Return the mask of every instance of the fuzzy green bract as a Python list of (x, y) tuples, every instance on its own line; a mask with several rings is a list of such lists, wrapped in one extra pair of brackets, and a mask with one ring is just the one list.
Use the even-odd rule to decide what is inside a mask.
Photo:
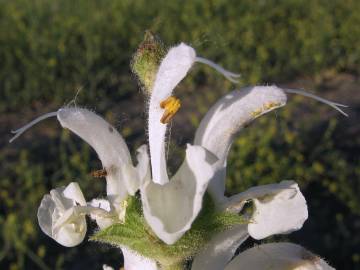
[(145, 93), (150, 94), (161, 60), (163, 59), (166, 53), (166, 49), (161, 41), (149, 31), (146, 31), (145, 34), (144, 39), (138, 48), (132, 59), (131, 66), (133, 72), (137, 77)]
[(150, 258), (158, 262), (162, 265), (175, 265), (184, 262), (193, 256), (216, 234), (225, 230), (229, 229), (235, 225), (249, 223), (247, 219), (240, 215), (227, 212), (219, 212), (215, 211), (215, 206), (210, 196), (206, 194), (204, 198), (202, 210), (189, 231), (173, 245), (168, 245), (163, 242), (154, 234), (149, 226), (146, 222), (143, 216), (141, 206), (141, 201), (139, 197), (135, 196), (128, 199), (128, 204), (125, 223), (123, 224), (118, 223), (94, 234), (90, 240), (114, 245), (118, 247), (125, 246), (145, 257)]

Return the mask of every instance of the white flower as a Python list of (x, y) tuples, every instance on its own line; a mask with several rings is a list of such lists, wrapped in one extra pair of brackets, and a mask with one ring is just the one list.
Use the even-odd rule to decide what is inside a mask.
[(224, 196), (226, 175), (227, 156), (233, 141), (237, 134), (247, 125), (253, 120), (260, 116), (286, 104), (287, 97), (283, 90), (275, 86), (259, 86), (255, 87), (250, 87), (231, 92), (222, 98), (210, 109), (201, 122), (195, 136), (195, 144), (202, 146), (217, 156), (219, 160), (215, 163), (216, 173), (209, 185), (208, 190), (217, 204), (219, 211), (225, 211), (240, 212), (247, 201), (252, 200), (256, 207), (248, 227), (251, 236), (257, 239), (261, 239), (273, 234), (288, 233), (301, 228), (308, 215), (306, 202), (299, 189), (296, 183), (292, 181), (284, 181), (279, 184), (275, 184), (251, 188), (244, 192), (229, 198)]
[(69, 247), (75, 246), (81, 243), (85, 237), (87, 229), (87, 227), (85, 215), (89, 214), (98, 221), (99, 219), (104, 225), (106, 220), (114, 220), (114, 212), (105, 210), (99, 205), (93, 206), (87, 204), (80, 188), (76, 182), (72, 182), (66, 187), (62, 187), (51, 190), (49, 195), (44, 196), (38, 209), (38, 220), (40, 227), (45, 234), (52, 238), (60, 244)]
[[(300, 229), (308, 217), (308, 212), (306, 202), (296, 183), (292, 181), (283, 181), (278, 184), (272, 184), (250, 188), (249, 190), (229, 198), (229, 209), (239, 211), (239, 207), (248, 200), (253, 200), (255, 209), (248, 227), (249, 234), (256, 239), (262, 239), (275, 234), (287, 234)], [(234, 204), (236, 205), (235, 209), (231, 209)]]
[[(57, 112), (57, 116), (62, 126), (70, 129), (86, 141), (94, 148), (107, 172), (107, 192), (109, 201), (120, 213), (122, 209), (121, 204), (128, 194), (133, 195), (141, 184), (141, 193), (145, 218), (158, 237), (168, 244), (172, 244), (177, 240), (190, 228), (193, 221), (201, 209), (202, 199), (207, 187), (207, 183), (213, 175), (212, 164), (216, 159), (213, 155), (201, 147), (188, 145), (185, 161), (173, 178), (171, 182), (159, 184), (152, 180), (149, 165), (146, 147), (141, 147), (138, 151), (138, 164), (136, 168), (132, 165), (128, 149), (120, 134), (109, 124), (97, 115), (85, 109), (75, 108), (62, 108)], [(157, 163), (151, 159), (153, 171)]]
[(180, 81), (184, 78), (195, 61), (208, 64), (216, 68), (228, 78), (233, 78), (239, 76), (221, 68), (208, 60), (196, 56), (194, 49), (182, 43), (169, 51), (160, 64), (151, 94), (149, 104), (149, 118), (148, 125), (152, 178), (148, 178), (141, 187), (141, 194), (145, 219), (159, 238), (168, 244), (173, 244), (189, 229), (201, 209), (202, 200), (210, 180), (214, 174), (214, 169), (213, 165), (217, 160), (214, 155), (202, 147), (189, 145), (187, 147), (185, 160), (171, 180), (169, 181), (165, 156), (166, 132), (168, 122), (180, 106), (179, 102), (171, 96), (174, 89)]
[[(104, 228), (109, 226), (116, 222), (123, 222), (126, 209), (126, 199), (128, 195), (134, 195), (139, 188), (140, 184), (144, 179), (146, 175), (149, 161), (148, 160), (147, 149), (146, 145), (139, 147), (137, 156), (138, 162), (137, 166), (133, 166), (128, 148), (124, 140), (115, 128), (98, 115), (86, 109), (71, 107), (66, 107), (58, 110), (56, 115), (60, 123), (64, 128), (68, 128), (87, 142), (92, 146), (98, 155), (106, 172), (106, 180), (107, 198), (100, 200), (93, 200), (91, 205), (99, 207), (105, 210), (109, 213), (110, 217), (94, 216), (100, 228)], [(116, 219), (113, 215), (117, 215)]]
[[(133, 195), (138, 189), (143, 176), (143, 170), (144, 166), (141, 162), (137, 167), (133, 166), (128, 148), (122, 137), (115, 128), (98, 115), (88, 110), (75, 107), (65, 107), (58, 110), (56, 114), (59, 121), (63, 128), (67, 128), (79, 136), (93, 147), (102, 163), (103, 167), (106, 171), (107, 189), (107, 197), (113, 202), (120, 202), (126, 198), (128, 194)], [(142, 162), (142, 156), (147, 154), (143, 146), (139, 150), (139, 157)]]
[[(205, 63), (213, 67), (233, 82), (238, 75), (227, 71), (208, 60), (197, 56), (193, 48), (182, 43), (169, 51), (160, 64), (153, 87), (150, 92), (148, 128), (150, 159), (145, 145), (139, 148), (136, 167), (132, 162), (128, 148), (122, 136), (105, 120), (91, 111), (76, 107), (65, 107), (42, 116), (16, 131), (12, 141), (31, 126), (48, 117), (56, 116), (62, 127), (69, 129), (90, 144), (97, 153), (106, 173), (107, 188), (107, 198), (93, 200), (87, 205), (78, 185), (72, 182), (68, 187), (54, 190), (44, 197), (38, 212), (39, 223), (43, 231), (62, 245), (73, 246), (78, 244), (84, 239), (86, 232), (86, 221), (84, 215), (89, 214), (97, 223), (101, 229), (125, 220), (126, 198), (134, 195), (140, 189), (143, 213), (146, 221), (156, 235), (167, 244), (173, 244), (189, 229), (201, 210), (204, 193), (208, 190), (216, 205), (217, 211), (228, 211), (239, 213), (247, 201), (251, 200), (254, 204), (254, 210), (248, 224), (236, 226), (216, 236), (195, 260), (193, 269), (237, 269), (241, 266), (247, 269), (262, 269), (273, 264), (281, 269), (292, 267), (298, 269), (317, 269), (318, 265), (326, 265), (323, 261), (312, 256), (301, 247), (285, 243), (263, 245), (248, 250), (242, 253), (229, 263), (237, 247), (250, 235), (254, 238), (261, 239), (274, 234), (288, 233), (300, 229), (308, 216), (306, 202), (296, 183), (292, 181), (284, 181), (280, 183), (250, 188), (246, 191), (228, 198), (224, 196), (226, 175), (227, 156), (235, 136), (251, 121), (264, 114), (285, 105), (287, 100), (286, 93), (295, 93), (309, 96), (326, 103), (342, 112), (338, 107), (343, 105), (325, 100), (299, 90), (281, 88), (274, 86), (262, 86), (250, 87), (231, 92), (219, 100), (204, 117), (195, 135), (194, 145), (187, 144), (185, 160), (169, 181), (165, 153), (167, 124), (180, 107), (180, 101), (172, 96), (172, 92), (184, 77), (195, 62)], [(126, 269), (157, 269), (156, 262), (144, 258), (126, 247), (122, 247)], [(270, 255), (267, 261), (261, 257), (261, 252)], [(251, 258), (260, 258), (258, 262)]]
[(240, 269), (255, 270), (263, 270), (267, 269), (282, 270), (334, 270), (334, 268), (330, 267), (324, 260), (308, 251), (304, 248), (298, 245), (290, 243), (277, 243), (263, 244), (246, 250), (233, 258), (235, 252), (240, 244), (248, 238), (247, 231), (245, 226), (238, 226), (228, 231), (221, 233), (213, 238), (202, 252), (195, 257), (191, 270), (236, 270)]
[(71, 247), (77, 245), (82, 242), (85, 236), (87, 228), (86, 221), (84, 214), (84, 207), (86, 207), (86, 202), (78, 184), (73, 182), (66, 187), (57, 188), (50, 191), (50, 195), (45, 195), (38, 210), (38, 218), (39, 224), (44, 233), (45, 233), (63, 246)]
[[(128, 195), (133, 195), (140, 187), (145, 219), (158, 237), (168, 244), (172, 244), (180, 238), (191, 226), (201, 209), (203, 196), (207, 188), (208, 183), (214, 174), (213, 165), (217, 159), (213, 154), (199, 146), (187, 145), (185, 161), (169, 182), (165, 158), (165, 145), (166, 123), (170, 117), (164, 117), (169, 107), (162, 108), (161, 103), (171, 97), (171, 93), (178, 83), (183, 79), (195, 61), (210, 65), (222, 73), (233, 82), (238, 75), (227, 71), (210, 61), (200, 57), (196, 57), (195, 51), (190, 47), (184, 44), (180, 45), (171, 49), (163, 60), (159, 68), (151, 95), (149, 106), (149, 143), (151, 158), (151, 173), (149, 166), (149, 160), (145, 145), (138, 150), (138, 164), (135, 168), (132, 163), (129, 151), (123, 139), (116, 129), (99, 116), (88, 110), (75, 107), (63, 107), (56, 112), (47, 114), (42, 116), (15, 132), (16, 134), (11, 141), (31, 126), (48, 117), (56, 116), (62, 126), (69, 129), (90, 144), (97, 153), (106, 172), (107, 188), (107, 201), (95, 201), (91, 203), (113, 214), (113, 207), (121, 217), (124, 210), (123, 203)], [(114, 220), (101, 217), (94, 217), (101, 228), (109, 227)]]
[[(201, 147), (188, 145), (184, 162), (171, 181), (164, 181), (162, 185), (157, 183), (151, 175), (147, 151), (145, 146), (140, 147), (138, 151), (138, 165), (134, 167), (131, 161), (129, 151), (123, 139), (116, 129), (99, 116), (92, 112), (83, 108), (65, 107), (45, 116), (47, 117), (56, 115), (62, 126), (71, 130), (91, 145), (97, 153), (107, 173), (106, 177), (107, 183), (107, 198), (111, 205), (107, 207), (109, 211), (113, 206), (120, 215), (123, 210), (123, 202), (129, 194), (133, 195), (141, 187), (144, 215), (147, 221), (158, 237), (168, 244), (172, 244), (177, 240), (188, 230), (201, 209), (202, 198), (206, 190), (208, 181), (213, 177), (212, 164), (217, 160), (212, 154)], [(166, 167), (157, 168), (158, 164), (151, 157), (153, 171), (163, 170), (167, 179)], [(101, 227), (111, 225), (110, 220), (97, 220)], [(21, 133), (39, 120), (37, 119), (27, 125), (19, 131)], [(159, 138), (150, 137), (150, 145)], [(104, 204), (97, 206), (104, 208)], [(155, 123), (160, 122), (160, 118)]]
[[(165, 156), (166, 134), (167, 123), (180, 107), (180, 102), (172, 96), (172, 92), (178, 83), (184, 78), (195, 61), (211, 65), (230, 79), (239, 76), (225, 70), (208, 60), (196, 56), (194, 49), (183, 43), (170, 50), (161, 63), (151, 93), (149, 104), (149, 119), (148, 124), (152, 179), (148, 178), (141, 187), (144, 215), (147, 221), (158, 237), (168, 244), (172, 244), (177, 240), (188, 230), (201, 209), (202, 198), (207, 187), (217, 204), (220, 211), (237, 204), (243, 205), (249, 198), (254, 201), (256, 209), (252, 217), (252, 221), (248, 226), (250, 234), (258, 240), (273, 234), (286, 233), (300, 229), (308, 216), (306, 202), (296, 183), (291, 181), (283, 182), (277, 185), (259, 187), (256, 193), (250, 190), (244, 194), (228, 198), (224, 197), (226, 172), (226, 161), (228, 152), (235, 137), (245, 125), (262, 115), (286, 104), (287, 97), (285, 92), (306, 95), (326, 103), (341, 111), (338, 107), (343, 105), (325, 100), (299, 90), (287, 89), (282, 89), (275, 86), (264, 86), (250, 87), (235, 91), (223, 97), (212, 107), (201, 122), (195, 136), (194, 146), (188, 145), (185, 161), (173, 178), (169, 182)], [(236, 211), (240, 211), (242, 207), (237, 207)], [(291, 218), (286, 218), (291, 213)], [(279, 219), (283, 222), (280, 226)]]

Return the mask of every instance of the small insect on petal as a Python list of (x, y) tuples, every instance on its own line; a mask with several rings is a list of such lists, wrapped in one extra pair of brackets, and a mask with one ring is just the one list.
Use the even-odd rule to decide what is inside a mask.
[(170, 121), (176, 113), (180, 108), (181, 107), (181, 103), (179, 99), (175, 97), (171, 96), (170, 97), (164, 100), (160, 103), (160, 107), (163, 109), (165, 109), (165, 111), (160, 120), (161, 123), (166, 124), (170, 122)]
[(90, 174), (92, 177), (97, 178), (102, 178), (107, 176), (107, 172), (106, 169), (99, 169), (101, 170), (92, 171)]

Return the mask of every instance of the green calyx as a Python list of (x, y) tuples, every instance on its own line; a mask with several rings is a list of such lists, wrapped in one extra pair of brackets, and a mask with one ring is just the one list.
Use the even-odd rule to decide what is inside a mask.
[(192, 225), (191, 229), (182, 236), (177, 242), (172, 245), (168, 245), (161, 241), (152, 231), (143, 217), (140, 199), (137, 196), (129, 198), (125, 222), (124, 224), (115, 224), (94, 234), (90, 240), (114, 245), (118, 247), (125, 246), (143, 256), (154, 260), (158, 262), (162, 269), (175, 269), (174, 266), (178, 269), (184, 269), (185, 262), (190, 259), (200, 251), (210, 240), (214, 235), (225, 230), (229, 229), (235, 225), (240, 224), (248, 223), (248, 220), (237, 214), (226, 212), (217, 212), (210, 196), (205, 195), (202, 210)]
[(131, 64), (131, 68), (133, 72), (137, 77), (145, 93), (149, 95), (151, 93), (156, 76), (159, 66), (166, 53), (166, 50), (162, 42), (153, 34), (149, 31), (146, 31), (145, 34), (144, 39), (133, 56)]

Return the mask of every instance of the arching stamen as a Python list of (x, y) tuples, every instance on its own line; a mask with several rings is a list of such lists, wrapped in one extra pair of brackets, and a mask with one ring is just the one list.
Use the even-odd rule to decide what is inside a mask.
[(230, 81), (234, 83), (238, 83), (239, 81), (235, 78), (238, 78), (242, 75), (234, 73), (224, 69), (224, 68), (217, 64), (207, 59), (200, 57), (196, 57), (195, 60), (197, 62), (205, 64), (213, 68), (222, 74)]
[(28, 129), (34, 125), (40, 122), (41, 121), (51, 117), (57, 116), (57, 112), (51, 112), (40, 116), (24, 126), (16, 130), (10, 132), (14, 134), (15, 134), (9, 141), (9, 143), (11, 143), (23, 133)]
[(314, 99), (318, 101), (326, 104), (338, 111), (345, 116), (348, 117), (348, 114), (347, 114), (342, 110), (338, 107), (349, 107), (346, 105), (334, 102), (328, 100), (302, 90), (296, 89), (292, 89), (286, 88), (284, 89), (283, 89), (286, 93), (297, 94), (307, 97), (313, 98)]

